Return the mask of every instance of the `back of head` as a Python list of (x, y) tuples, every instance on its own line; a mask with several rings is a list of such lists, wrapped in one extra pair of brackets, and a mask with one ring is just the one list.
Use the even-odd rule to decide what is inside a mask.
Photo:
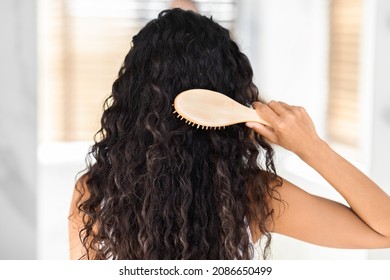
[(230, 37), (229, 32), (211, 19), (189, 11), (174, 9), (161, 12), (158, 18), (148, 23), (133, 39), (133, 44), (114, 84), (111, 95), (107, 100), (101, 123), (102, 127), (91, 153), (96, 160), (89, 165), (87, 172), (87, 185), (90, 196), (80, 204), (79, 209), (86, 216), (82, 234), (85, 246), (97, 258), (132, 259), (244, 259), (251, 258), (252, 252), (247, 230), (248, 222), (254, 222), (262, 234), (271, 240), (265, 226), (272, 213), (266, 203), (266, 195), (272, 195), (269, 185), (276, 177), (272, 158), (273, 150), (260, 136), (252, 134), (250, 129), (241, 124), (232, 126), (220, 131), (198, 130), (177, 119), (173, 113), (173, 100), (178, 93), (191, 88), (203, 88), (221, 92), (247, 106), (258, 99), (258, 92), (252, 81), (252, 70), (247, 58)]

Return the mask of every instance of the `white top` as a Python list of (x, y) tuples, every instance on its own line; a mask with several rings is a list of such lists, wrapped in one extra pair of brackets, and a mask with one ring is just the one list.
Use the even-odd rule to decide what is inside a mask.
[(253, 260), (263, 260), (261, 245), (261, 237), (256, 241), (258, 242), (253, 243), (253, 241), (250, 229), (249, 230), (249, 226), (248, 225), (247, 230), (249, 237), (249, 241), (252, 246), (254, 251)]

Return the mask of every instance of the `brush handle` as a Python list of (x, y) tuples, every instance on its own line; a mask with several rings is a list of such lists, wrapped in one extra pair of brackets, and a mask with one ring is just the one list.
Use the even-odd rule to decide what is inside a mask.
[(238, 122), (258, 122), (264, 125), (270, 126), (269, 125), (268, 121), (267, 123), (263, 118), (261, 118), (255, 109), (249, 108), (241, 104), (238, 104), (241, 106), (240, 110), (236, 110), (237, 123)]

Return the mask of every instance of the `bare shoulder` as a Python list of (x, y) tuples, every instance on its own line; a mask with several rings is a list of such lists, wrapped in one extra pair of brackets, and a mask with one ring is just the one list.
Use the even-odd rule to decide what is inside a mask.
[(292, 183), (285, 179), (281, 178), (282, 184), (279, 184), (277, 188), (271, 187), (276, 190), (273, 197), (269, 198), (270, 208), (274, 211), (273, 218), (274, 218), (273, 225), (270, 229), (270, 231), (278, 232), (281, 231), (289, 225), (297, 222), (303, 217), (299, 217), (300, 211), (302, 209), (310, 210), (310, 203), (313, 203), (312, 199), (315, 197), (313, 196)]
[(69, 215), (70, 217), (75, 214), (79, 204), (83, 201), (85, 201), (89, 196), (89, 191), (87, 185), (88, 176), (86, 175), (82, 175), (77, 181), (74, 187), (70, 207)]
[(86, 253), (80, 239), (80, 232), (83, 227), (83, 215), (79, 210), (78, 206), (89, 197), (89, 193), (88, 188), (86, 183), (88, 178), (86, 175), (82, 175), (77, 181), (74, 188), (72, 198), (70, 204), (68, 223), (69, 247), (69, 253), (70, 259), (80, 259)]

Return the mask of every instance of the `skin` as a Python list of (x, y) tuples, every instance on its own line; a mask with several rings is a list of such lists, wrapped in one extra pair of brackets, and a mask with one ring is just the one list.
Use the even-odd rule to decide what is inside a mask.
[[(313, 122), (304, 108), (289, 105), (282, 102), (272, 101), (266, 105), (256, 101), (253, 106), (261, 117), (265, 119), (271, 126), (265, 126), (259, 123), (249, 122), (246, 125), (265, 137), (271, 142), (293, 152), (325, 178), (345, 199), (349, 205), (349, 207), (334, 201), (307, 193), (292, 183), (283, 179), (283, 184), (278, 190), (282, 201), (270, 198), (270, 205), (274, 210), (274, 220), (269, 223), (268, 230), (314, 244), (328, 247), (365, 249), (374, 248), (390, 248), (390, 198), (386, 193), (364, 174), (330, 148), (330, 146), (317, 135)], [(81, 217), (76, 213), (76, 202), (79, 198), (79, 192), (75, 189), (70, 210), (69, 227), (70, 259), (79, 259), (83, 254), (84, 250), (79, 239), (79, 231), (82, 227)], [(261, 237), (255, 224), (250, 225), (254, 243)], [(86, 178), (82, 177), (77, 183), (76, 189), (80, 189), (85, 183)]]
[(199, 12), (198, 11), (196, 4), (193, 1), (189, 0), (173, 0), (172, 2), (171, 0), (170, 6), (171, 10), (173, 8), (180, 8), (184, 10), (190, 10), (195, 12)]
[[(70, 207), (68, 226), (69, 246), (69, 255), (70, 259), (74, 260), (79, 259), (85, 254), (85, 250), (79, 238), (79, 233), (83, 226), (82, 217), (77, 211), (77, 203), (80, 198), (80, 194), (78, 190), (81, 190), (85, 184), (86, 178), (82, 176), (77, 182), (73, 195)], [(87, 196), (85, 199), (88, 199), (88, 194)], [(83, 188), (86, 190), (88, 188)]]
[(333, 201), (307, 193), (292, 183), (285, 180), (279, 191), (281, 198), (285, 203), (272, 199), (270, 203), (275, 211), (274, 222), (269, 227), (269, 231), (293, 237), (317, 245), (339, 248), (390, 248), (390, 198), (386, 193), (364, 174), (330, 148), (330, 146), (317, 135), (313, 122), (303, 107), (291, 106), (282, 102), (272, 101), (267, 104), (256, 102), (252, 105), (261, 116), (271, 125), (267, 126), (249, 121), (246, 125), (272, 142), (294, 153), (315, 170), (323, 177), (342, 195), (349, 205), (348, 207)]

